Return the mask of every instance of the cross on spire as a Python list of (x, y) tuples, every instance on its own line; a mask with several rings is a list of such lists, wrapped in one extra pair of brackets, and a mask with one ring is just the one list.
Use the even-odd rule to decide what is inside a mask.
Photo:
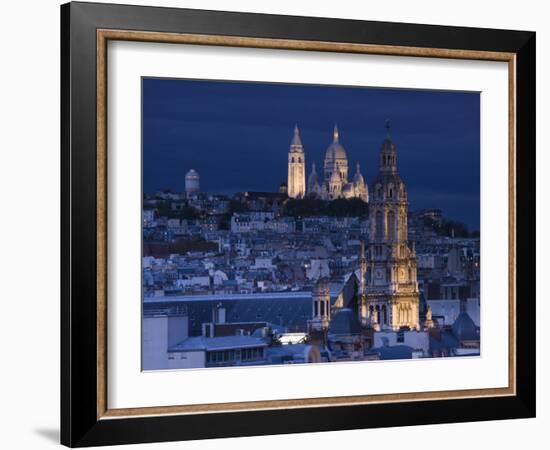
[(391, 126), (390, 121), (389, 119), (386, 119), (385, 123), (386, 133), (386, 137), (389, 138), (390, 138), (390, 130)]

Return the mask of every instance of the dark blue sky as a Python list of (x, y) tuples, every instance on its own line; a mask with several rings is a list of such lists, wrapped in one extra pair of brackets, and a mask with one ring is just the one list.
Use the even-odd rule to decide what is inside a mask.
[(306, 153), (307, 177), (314, 159), (320, 174), (326, 148), (331, 142), (334, 122), (338, 123), (341, 143), (347, 151), (351, 178), (358, 160), (368, 184), (378, 171), (378, 152), (386, 131), (384, 127), (386, 119), (391, 120), (391, 135), (397, 147), (399, 172), (407, 185), (411, 209), (434, 207), (441, 208), (445, 217), (463, 221), (473, 230), (479, 230), (480, 146), (480, 102), (478, 93), (446, 92), (415, 90), (239, 82), (160, 79), (143, 79), (143, 185), (146, 192), (167, 188), (183, 192), (185, 173), (193, 167), (201, 175), (201, 188), (207, 192), (231, 194), (245, 190), (276, 191), (287, 176), (287, 155), (294, 125), (298, 123)]

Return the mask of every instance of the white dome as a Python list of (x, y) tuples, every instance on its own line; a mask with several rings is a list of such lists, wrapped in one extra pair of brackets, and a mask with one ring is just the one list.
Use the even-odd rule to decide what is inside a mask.
[(335, 125), (333, 133), (333, 141), (326, 150), (325, 159), (326, 162), (330, 161), (330, 162), (338, 160), (347, 160), (346, 152), (343, 146), (339, 142), (339, 133), (337, 125)]
[(328, 160), (334, 161), (338, 159), (344, 160), (348, 159), (347, 158), (346, 152), (343, 146), (338, 142), (334, 142), (326, 149), (325, 159)]

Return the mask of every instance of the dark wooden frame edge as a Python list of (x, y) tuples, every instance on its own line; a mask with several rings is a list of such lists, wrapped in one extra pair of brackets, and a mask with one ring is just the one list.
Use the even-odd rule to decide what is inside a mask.
[[(535, 33), (529, 32), (314, 18), (86, 3), (71, 3), (61, 6), (61, 293), (61, 443), (70, 446), (84, 446), (321, 431), (531, 417), (535, 415), (535, 90)], [(96, 236), (96, 32), (99, 28), (271, 38), (506, 52), (516, 53), (516, 186), (517, 338), (516, 373), (517, 389), (516, 396), (428, 401), (220, 413), (103, 419), (97, 420), (97, 384), (96, 275), (97, 269)]]

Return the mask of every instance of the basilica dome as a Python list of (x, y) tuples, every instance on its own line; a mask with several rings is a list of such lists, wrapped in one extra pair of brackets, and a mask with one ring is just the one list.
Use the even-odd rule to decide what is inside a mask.
[(346, 151), (345, 150), (343, 146), (338, 142), (334, 142), (326, 149), (325, 159), (328, 160), (347, 159)]
[(339, 132), (337, 126), (335, 125), (333, 136), (333, 142), (329, 146), (326, 151), (325, 157), (325, 161), (347, 160), (347, 155), (345, 150), (343, 146), (339, 142)]

